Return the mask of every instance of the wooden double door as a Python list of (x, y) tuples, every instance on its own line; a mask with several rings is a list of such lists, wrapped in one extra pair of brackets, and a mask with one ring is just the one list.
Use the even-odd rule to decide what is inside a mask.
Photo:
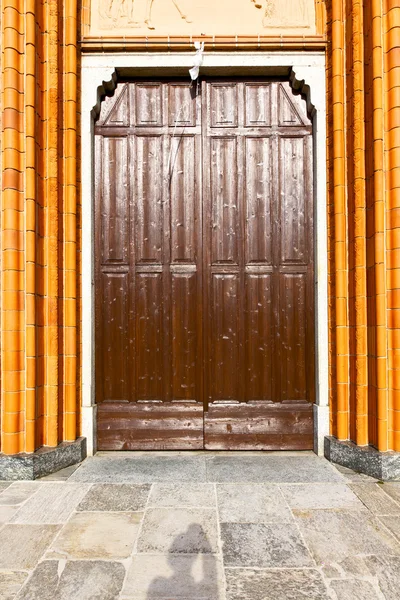
[(308, 449), (313, 447), (314, 357), (313, 188), (312, 126), (303, 97), (294, 94), (288, 82), (264, 80), (208, 80), (192, 86), (184, 81), (138, 81), (119, 84), (113, 97), (105, 98), (95, 129), (96, 159), (95, 255), (96, 339), (96, 394), (99, 449)]

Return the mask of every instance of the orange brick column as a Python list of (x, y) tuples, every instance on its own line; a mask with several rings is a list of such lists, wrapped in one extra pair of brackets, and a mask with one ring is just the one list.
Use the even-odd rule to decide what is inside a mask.
[(25, 248), (26, 229), (25, 214), (25, 165), (26, 161), (25, 144), (26, 137), (24, 116), (25, 100), (23, 92), (25, 83), (24, 72), (24, 45), (25, 23), (22, 15), (23, 3), (19, 0), (15, 0), (2, 5), (2, 106), (3, 110), (2, 131), (2, 145), (1, 247), (2, 251), (1, 296), (1, 343), (2, 353), (1, 357), (2, 375), (1, 387), (2, 429), (2, 448), (7, 453), (13, 453), (25, 450), (25, 434), (27, 418), (26, 393), (26, 360), (29, 354), (26, 326), (25, 306), (27, 297), (25, 274), (26, 261)]
[(365, 144), (365, 129), (364, 51), (362, 1), (356, 0), (347, 6), (346, 17), (346, 38), (353, 40), (352, 44), (346, 44), (346, 98), (347, 122), (346, 133), (348, 162), (347, 171), (348, 223), (349, 271), (349, 358), (350, 376), (349, 399), (349, 416), (350, 438), (362, 446), (368, 444), (368, 363), (367, 318), (366, 221)]
[(76, 158), (77, 154), (77, 0), (68, 0), (63, 4), (53, 0), (3, 0), (1, 73), (2, 81), (1, 107), (4, 111), (1, 136), (2, 162), (1, 237), (2, 259), (1, 288), (1, 367), (1, 449), (4, 454), (32, 453), (41, 446), (55, 447), (62, 442), (74, 442), (79, 434), (79, 400), (77, 378), (77, 262), (76, 258), (77, 206)]
[(388, 240), (387, 249), (387, 269), (386, 278), (388, 290), (388, 380), (389, 390), (388, 441), (389, 448), (400, 452), (400, 5), (398, 0), (385, 0), (384, 4), (383, 27), (385, 42), (384, 68), (385, 128), (385, 180), (387, 204), (386, 220)]
[(330, 329), (331, 433), (338, 440), (352, 442), (355, 447), (372, 447), (383, 453), (400, 450), (400, 215), (400, 10), (398, 0), (331, 0), (327, 3), (328, 25), (331, 48), (328, 54), (328, 112), (332, 111), (328, 134), (329, 175), (328, 192), (330, 200), (328, 209), (330, 272)]
[[(347, 229), (346, 166), (345, 121), (345, 7), (343, 2), (333, 1), (331, 8), (331, 70), (328, 85), (331, 90), (329, 109), (332, 113), (330, 145), (328, 149), (332, 160), (330, 192), (332, 197), (332, 205), (330, 235), (335, 237), (331, 240), (332, 247), (331, 270), (331, 283), (334, 287), (331, 311), (331, 335), (334, 339), (334, 351), (331, 355), (331, 367), (334, 378), (334, 400), (331, 416), (335, 421), (333, 427), (338, 439), (347, 439), (349, 430), (349, 331), (348, 308), (348, 262)], [(332, 318), (334, 312), (334, 323)]]

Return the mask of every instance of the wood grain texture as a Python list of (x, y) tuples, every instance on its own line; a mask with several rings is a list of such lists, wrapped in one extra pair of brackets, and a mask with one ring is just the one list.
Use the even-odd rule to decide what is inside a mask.
[(98, 412), (98, 437), (102, 450), (190, 450), (203, 449), (203, 406), (199, 403), (110, 403), (99, 403)]
[(312, 448), (313, 440), (313, 407), (308, 403), (291, 404), (267, 403), (218, 404), (209, 405), (204, 417), (205, 448), (209, 450), (303, 450)]
[(146, 81), (122, 83), (114, 100), (108, 98), (96, 129), (97, 146), (96, 211), (96, 302), (97, 401), (99, 405), (98, 443), (101, 449), (220, 448), (312, 448), (312, 405), (314, 398), (313, 198), (312, 163), (312, 130), (303, 98), (294, 94), (286, 82), (205, 79), (197, 93), (186, 82)]

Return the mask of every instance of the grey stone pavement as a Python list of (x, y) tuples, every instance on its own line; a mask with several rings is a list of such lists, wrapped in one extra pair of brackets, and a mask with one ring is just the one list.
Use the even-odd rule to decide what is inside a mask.
[(79, 465), (35, 482), (0, 482), (0, 599), (37, 600), (279, 600), (316, 599), (345, 600), (400, 599), (400, 482), (382, 483), (329, 463), (311, 453), (100, 453)]

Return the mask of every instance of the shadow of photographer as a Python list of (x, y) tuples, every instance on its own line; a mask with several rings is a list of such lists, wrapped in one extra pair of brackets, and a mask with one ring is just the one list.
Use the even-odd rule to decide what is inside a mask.
[(146, 600), (219, 600), (222, 580), (218, 575), (217, 560), (208, 539), (201, 525), (195, 523), (190, 525), (184, 533), (176, 537), (170, 547), (167, 558), (172, 574), (168, 577), (158, 576), (154, 578), (149, 587)]

